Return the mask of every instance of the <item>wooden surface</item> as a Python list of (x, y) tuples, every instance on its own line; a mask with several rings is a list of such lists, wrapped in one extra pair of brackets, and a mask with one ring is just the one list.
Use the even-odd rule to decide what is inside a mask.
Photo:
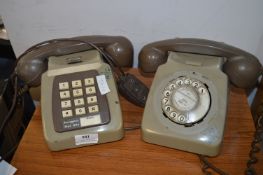
[[(121, 174), (159, 175), (169, 175), (182, 174), (187, 175), (198, 174), (202, 174), (200, 162), (197, 156), (194, 154), (181, 151), (156, 145), (149, 144), (142, 141), (140, 130), (126, 131), (125, 136), (122, 140), (115, 142), (62, 151), (58, 152), (50, 152), (48, 149), (43, 137), (42, 126), (40, 112), (40, 107), (37, 107), (35, 114), (27, 129), (11, 164), (18, 168), (17, 175), (52, 175), (59, 174), (66, 175), (70, 174), (74, 175), (85, 174)], [(250, 113), (244, 90), (231, 87), (229, 103), (229, 108), (222, 150), (219, 156), (208, 159), (218, 167), (231, 174), (235, 174), (239, 175), (243, 174), (247, 160), (254, 129), (252, 118)], [(141, 123), (143, 109), (135, 106), (120, 97), (125, 126), (135, 126)], [(150, 86), (152, 79), (143, 77), (133, 68), (131, 72), (144, 81)], [(258, 163), (256, 167), (259, 174), (263, 174), (263, 167)]]

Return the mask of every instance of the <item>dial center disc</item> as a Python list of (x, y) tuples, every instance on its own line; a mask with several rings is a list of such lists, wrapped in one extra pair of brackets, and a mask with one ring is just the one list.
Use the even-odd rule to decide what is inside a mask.
[(174, 91), (172, 95), (172, 101), (175, 107), (179, 110), (183, 112), (185, 111), (189, 111), (195, 108), (198, 102), (198, 97), (197, 93), (190, 87), (188, 86), (184, 86), (174, 90)]

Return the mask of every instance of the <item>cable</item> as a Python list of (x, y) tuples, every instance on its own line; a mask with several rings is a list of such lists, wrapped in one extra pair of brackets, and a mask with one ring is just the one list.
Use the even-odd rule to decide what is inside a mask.
[(141, 127), (139, 124), (138, 126), (130, 127), (125, 127), (124, 130), (126, 131), (130, 131), (140, 129)]
[[(120, 77), (125, 75), (124, 71), (123, 71), (119, 65), (120, 64), (107, 53), (103, 51), (95, 45), (93, 43), (87, 42), (87, 43), (93, 47), (98, 51), (100, 52), (103, 57), (104, 58), (105, 58), (107, 63), (109, 63), (112, 69), (115, 70), (114, 72), (118, 75), (116, 75), (117, 77), (115, 78), (120, 79)], [(118, 73), (116, 72), (115, 67), (116, 67), (119, 72)]]
[(212, 173), (206, 170), (210, 168), (211, 169), (220, 175), (228, 175), (228, 174), (216, 167), (211, 163), (208, 161), (204, 155), (198, 155), (199, 159), (200, 159), (201, 163), (203, 163), (202, 171), (206, 174), (204, 175), (211, 175)]
[[(259, 152), (260, 152), (260, 146), (258, 146), (262, 140), (261, 136), (263, 133), (263, 112), (259, 117), (257, 121), (257, 124), (254, 136), (254, 138), (251, 144), (251, 149), (249, 153), (249, 159), (247, 162), (247, 167), (245, 170), (245, 175), (256, 175), (256, 171), (252, 166), (258, 162), (258, 160), (255, 154)], [(198, 155), (201, 162), (203, 163), (202, 170), (206, 175), (211, 175), (212, 173), (206, 170), (210, 169), (209, 168), (221, 175), (226, 175), (226, 173), (216, 167), (207, 160), (206, 161), (205, 156), (201, 155)]]
[[(5, 116), (3, 121), (0, 127), (0, 136), (1, 136), (7, 123), (11, 117), (14, 111), (15, 107), (17, 104), (17, 99), (23, 95), (27, 90), (28, 92), (28, 86), (25, 85), (25, 86), (19, 89), (18, 88), (18, 77), (15, 75), (11, 75), (11, 81), (13, 77), (14, 78), (13, 82), (14, 86), (14, 92), (12, 102), (12, 104), (6, 116)], [(19, 143), (18, 141), (5, 155), (0, 156), (0, 162), (5, 159), (9, 156), (10, 156), (17, 147)], [(22, 108), (24, 111), (24, 101), (22, 98)], [(25, 130), (25, 128), (23, 125), (23, 130)], [(24, 113), (23, 111), (22, 113)]]
[[(9, 110), (2, 123), (0, 127), (0, 136), (1, 136), (3, 131), (5, 127), (7, 122), (8, 122), (11, 117), (16, 105), (17, 101), (18, 84), (18, 80), (17, 76), (14, 76), (14, 93), (12, 102), (13, 102)], [(5, 157), (1, 156), (0, 161), (1, 162), (4, 158)], [(9, 151), (8, 154), (10, 154)], [(12, 78), (11, 79), (12, 81)]]
[(248, 175), (256, 175), (256, 171), (255, 170), (252, 166), (258, 162), (258, 160), (255, 154), (259, 152), (260, 150), (260, 146), (257, 145), (262, 141), (261, 136), (263, 133), (263, 112), (259, 117), (257, 121), (256, 131), (255, 129), (255, 131), (253, 140), (251, 144), (251, 149), (249, 153), (249, 160), (247, 162), (247, 167), (245, 171), (245, 174)]
[(12, 146), (14, 147), (10, 147), (12, 148), (8, 150), (4, 155), (0, 156), (0, 163), (3, 159), (4, 160), (10, 156), (12, 153), (13, 155), (13, 153), (17, 148), (19, 144), (19, 140), (17, 143)]
[[(125, 75), (124, 71), (121, 68), (118, 62), (112, 57), (107, 53), (94, 44), (90, 42), (79, 39), (74, 39), (63, 38), (59, 39), (54, 39), (45, 41), (32, 46), (19, 56), (16, 62), (16, 65), (18, 62), (22, 57), (30, 52), (35, 51), (35, 50), (40, 48), (49, 44), (61, 42), (76, 42), (90, 46), (98, 51), (102, 56), (102, 57), (106, 63), (108, 63), (114, 72), (116, 79), (119, 80), (120, 78), (121, 77)], [(31, 84), (29, 83), (35, 80), (34, 78), (26, 84)], [(39, 75), (34, 76), (37, 77), (39, 77)]]
[(106, 59), (105, 61), (109, 64), (113, 66), (119, 67), (118, 68), (123, 75), (124, 73), (121, 69), (118, 62), (108, 54), (100, 49), (99, 47), (94, 44), (90, 42), (79, 39), (74, 39), (62, 38), (60, 39), (53, 39), (42, 42), (32, 46), (29, 48), (23, 53), (19, 56), (18, 60), (22, 58), (22, 57), (30, 52), (34, 51), (39, 48), (40, 48), (49, 44), (56, 43), (63, 41), (73, 42), (77, 42), (88, 45), (100, 52), (101, 56), (102, 54), (105, 59)]
[[(11, 155), (12, 155), (17, 148), (19, 144), (19, 141), (17, 141), (6, 153), (0, 156), (0, 162), (6, 159)], [(25, 103), (23, 98), (21, 101), (22, 101), (22, 107), (23, 111), (20, 113), (24, 113), (25, 105), (24, 107)], [(24, 132), (26, 128), (22, 122), (21, 124), (22, 125), (21, 128), (23, 129), (23, 133)]]
[(7, 122), (10, 118), (15, 108), (17, 100), (17, 95), (18, 89), (17, 85), (18, 87), (18, 79), (16, 75), (14, 78), (14, 93), (12, 102), (13, 102), (9, 110), (2, 123), (0, 127), (0, 135), (1, 135), (5, 126)]
[[(20, 142), (18, 141), (13, 145), (14, 146), (10, 148), (4, 155), (0, 156), (0, 162), (3, 160), (7, 159), (10, 155), (12, 155), (17, 148)], [(25, 131), (25, 127), (22, 123), (23, 133)]]

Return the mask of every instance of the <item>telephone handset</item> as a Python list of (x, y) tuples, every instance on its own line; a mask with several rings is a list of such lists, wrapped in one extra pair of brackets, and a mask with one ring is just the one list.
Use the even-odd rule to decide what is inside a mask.
[(228, 77), (231, 82), (240, 87), (245, 88), (255, 84), (262, 71), (262, 67), (256, 57), (244, 51), (222, 43), (207, 40), (197, 39), (171, 39), (148, 44), (144, 46), (139, 55), (139, 65), (142, 71), (148, 73), (157, 71), (154, 78), (148, 97), (143, 115), (142, 126), (142, 137), (144, 141), (151, 143), (209, 156), (216, 156), (219, 152), (223, 137), (225, 123), (227, 111), (228, 93)]
[(117, 61), (119, 66), (131, 66), (133, 57), (133, 49), (129, 40), (123, 37), (103, 36), (85, 36), (66, 39), (55, 39), (40, 43), (30, 48), (19, 58), (16, 69), (16, 73), (20, 79), (24, 80), (27, 85), (31, 87), (41, 84), (41, 111), (43, 126), (44, 136), (50, 150), (54, 151), (120, 140), (124, 134), (121, 109), (114, 78), (115, 73), (119, 73), (114, 71)]
[(51, 56), (57, 56), (70, 54), (88, 50), (95, 49), (90, 45), (84, 42), (92, 43), (98, 47), (102, 48), (118, 62), (119, 66), (124, 67), (131, 67), (133, 62), (133, 47), (131, 43), (127, 38), (120, 36), (111, 36), (95, 35), (93, 36), (83, 36), (70, 38), (61, 40), (57, 39), (42, 42), (30, 48), (22, 54), (16, 68), (17, 73), (23, 81), (30, 86), (39, 86), (41, 81), (41, 76), (48, 68), (48, 58)]
[(163, 64), (167, 61), (168, 51), (188, 53), (224, 57), (224, 61), (223, 70), (228, 76), (231, 82), (235, 85), (242, 88), (247, 88), (253, 86), (257, 81), (262, 72), (262, 67), (260, 63), (257, 58), (253, 55), (245, 51), (235, 47), (225, 44), (225, 43), (202, 39), (188, 38), (175, 38), (177, 39), (172, 39), (155, 42), (145, 45), (142, 49), (139, 55), (139, 66), (142, 72), (148, 73), (152, 73), (156, 71), (159, 65)]

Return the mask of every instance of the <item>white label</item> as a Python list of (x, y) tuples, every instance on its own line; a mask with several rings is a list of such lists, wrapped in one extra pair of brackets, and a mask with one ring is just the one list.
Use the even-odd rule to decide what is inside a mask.
[(109, 87), (107, 83), (105, 75), (100, 75), (96, 76), (96, 78), (100, 92), (102, 95), (109, 93), (110, 91)]
[(96, 132), (95, 134), (91, 134), (79, 135), (75, 135), (75, 143), (76, 145), (89, 144), (93, 144), (98, 143), (98, 135)]
[(86, 117), (81, 117), (80, 120), (81, 127), (83, 127), (93, 125), (100, 124), (101, 122), (101, 118), (99, 114), (97, 115)]
[(12, 175), (18, 170), (10, 164), (4, 160), (3, 159), (0, 163), (0, 174), (3, 175)]

